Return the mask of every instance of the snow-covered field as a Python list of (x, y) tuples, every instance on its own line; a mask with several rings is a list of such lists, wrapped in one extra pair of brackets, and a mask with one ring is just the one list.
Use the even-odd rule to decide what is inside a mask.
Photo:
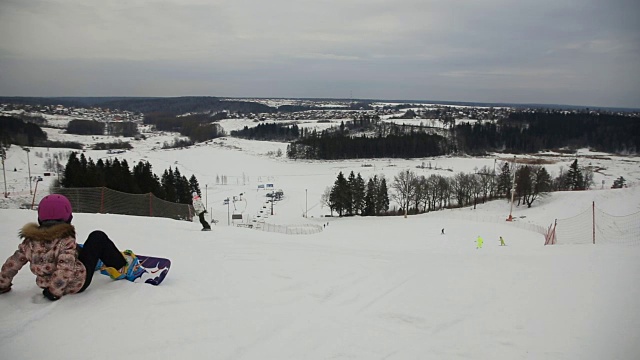
[[(566, 218), (586, 210), (594, 200), (599, 208), (618, 216), (640, 211), (640, 158), (579, 152), (579, 163), (600, 168), (594, 178), (596, 185), (592, 191), (552, 194), (529, 208), (515, 207), (516, 224), (472, 221), (476, 218), (505, 218), (509, 212), (508, 202), (496, 201), (470, 208), (407, 217), (373, 217), (329, 218), (319, 196), (334, 182), (338, 173), (360, 172), (365, 179), (383, 173), (390, 183), (401, 170), (410, 169), (421, 175), (468, 172), (512, 158), (509, 154), (483, 158), (367, 159), (347, 161), (296, 161), (273, 155), (287, 144), (219, 139), (183, 150), (158, 150), (163, 141), (172, 141), (174, 134), (154, 135), (143, 141), (131, 141), (135, 149), (116, 156), (88, 149), (84, 154), (95, 160), (109, 156), (125, 157), (131, 166), (139, 160), (148, 160), (158, 174), (170, 166), (198, 178), (208, 208), (219, 222), (212, 232), (200, 232), (200, 224), (167, 219), (79, 213), (73, 216), (80, 243), (93, 229), (105, 230), (121, 249), (171, 258), (173, 266), (165, 282), (157, 287), (118, 281), (97, 274), (89, 290), (52, 303), (44, 300), (26, 266), (15, 279), (12, 292), (0, 296), (0, 350), (5, 359), (110, 359), (116, 356), (155, 358), (226, 359), (636, 359), (640, 353), (640, 247), (604, 245), (544, 246), (543, 236), (514, 225), (528, 223), (547, 227), (556, 218)], [(6, 175), (11, 196), (0, 200), (0, 262), (13, 253), (18, 243), (17, 232), (23, 223), (36, 220), (36, 212), (17, 208), (32, 201), (27, 174), (44, 175), (43, 161), (60, 149), (32, 148), (28, 165), (26, 152), (14, 146), (7, 152)], [(266, 221), (275, 224), (321, 224), (324, 231), (311, 235), (287, 235), (226, 226), (228, 209), (222, 199), (243, 194), (243, 201), (234, 203), (235, 210), (255, 219), (265, 202), (265, 192), (256, 186), (271, 182), (286, 195)], [(576, 158), (544, 153), (554, 163), (545, 165), (553, 177)], [(624, 176), (631, 187), (619, 190), (608, 189), (618, 176)], [(55, 175), (40, 181), (36, 201), (45, 194)], [(486, 240), (483, 249), (476, 249), (475, 239), (479, 234)], [(51, 129), (50, 139), (66, 137)], [(418, 169), (422, 162), (440, 170)], [(503, 236), (508, 246), (500, 248), (498, 237)], [(224, 186), (215, 180), (224, 175), (228, 181)], [(107, 140), (85, 137), (83, 143)]]

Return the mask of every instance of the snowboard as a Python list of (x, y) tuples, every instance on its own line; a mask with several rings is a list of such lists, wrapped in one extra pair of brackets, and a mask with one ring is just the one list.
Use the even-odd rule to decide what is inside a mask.
[(141, 255), (136, 255), (139, 261), (138, 270), (134, 269), (135, 277), (133, 278), (127, 278), (127, 280), (134, 282), (141, 282), (158, 286), (165, 278), (170, 269), (171, 263), (170, 259), (149, 256)]
[[(149, 256), (141, 255), (136, 255), (139, 262), (131, 271), (129, 276), (123, 278), (127, 280), (138, 283), (145, 283), (157, 286), (162, 283), (170, 269), (171, 263), (170, 259)], [(102, 269), (103, 265), (102, 261), (99, 260), (97, 265), (95, 271), (99, 271), (102, 275), (110, 276), (106, 271)]]
[[(164, 258), (135, 254), (139, 263), (135, 265), (124, 278), (132, 282), (152, 284), (156, 286), (163, 282), (171, 266), (171, 260)], [(109, 276), (108, 272), (102, 269), (103, 265), (103, 261), (99, 260), (94, 271), (100, 271), (101, 274)], [(83, 244), (76, 244), (79, 248), (83, 248)]]

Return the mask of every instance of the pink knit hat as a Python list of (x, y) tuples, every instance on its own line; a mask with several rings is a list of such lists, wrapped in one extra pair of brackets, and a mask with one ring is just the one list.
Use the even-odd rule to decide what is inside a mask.
[(52, 194), (44, 197), (40, 202), (38, 206), (38, 222), (41, 224), (48, 221), (57, 221), (70, 223), (72, 219), (72, 207), (70, 201), (65, 196), (58, 194)]

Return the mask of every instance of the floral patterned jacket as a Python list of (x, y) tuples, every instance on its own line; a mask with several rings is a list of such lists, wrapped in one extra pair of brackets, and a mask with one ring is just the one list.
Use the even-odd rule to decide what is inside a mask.
[(83, 264), (79, 261), (76, 248), (75, 229), (72, 225), (65, 223), (56, 224), (49, 227), (42, 227), (35, 223), (28, 223), (20, 230), (19, 235), (23, 240), (14, 254), (7, 259), (0, 271), (0, 289), (9, 289), (15, 276), (24, 265), (30, 261), (30, 271), (36, 275), (36, 284), (43, 289), (48, 289), (50, 293), (57, 297), (78, 292), (84, 284), (86, 277), (86, 270)]

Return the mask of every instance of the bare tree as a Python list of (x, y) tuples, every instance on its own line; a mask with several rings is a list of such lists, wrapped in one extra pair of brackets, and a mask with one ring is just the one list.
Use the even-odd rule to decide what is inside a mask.
[(427, 211), (436, 210), (436, 202), (438, 201), (441, 189), (438, 186), (438, 175), (431, 174), (427, 180), (427, 190), (428, 204)]
[(582, 173), (584, 181), (584, 188), (587, 189), (591, 188), (595, 183), (593, 179), (594, 175), (594, 173), (593, 168), (589, 166), (582, 169)]
[(410, 170), (406, 170), (401, 172), (396, 176), (394, 177), (394, 181), (391, 188), (395, 190), (393, 196), (394, 200), (398, 203), (401, 209), (404, 209), (406, 215), (408, 211), (410, 203), (414, 197), (416, 189), (415, 188), (416, 174)]
[(427, 179), (421, 175), (416, 178), (415, 184), (416, 190), (414, 198), (414, 205), (417, 212), (426, 212), (429, 202), (430, 197), (429, 190), (429, 185)]
[(471, 175), (461, 172), (454, 176), (452, 189), (458, 204), (461, 207), (466, 205), (470, 203), (471, 195), (472, 192)]
[(488, 197), (492, 195), (494, 182), (493, 179), (494, 175), (492, 169), (485, 165), (478, 171), (480, 185), (483, 199), (482, 202), (486, 202)]
[(481, 176), (478, 174), (471, 174), (470, 173), (469, 178), (470, 189), (473, 196), (473, 208), (475, 209), (478, 202), (478, 200), (482, 194), (483, 190), (481, 182)]
[(321, 196), (321, 203), (323, 207), (326, 206), (330, 209), (330, 213), (332, 217), (333, 215), (333, 209), (331, 201), (331, 195), (332, 187), (328, 186), (329, 187), (326, 187), (324, 192)]
[(439, 199), (440, 207), (448, 207), (450, 206), (452, 190), (453, 188), (453, 183), (452, 179), (446, 178), (442, 176), (439, 176), (438, 184), (439, 192)]

